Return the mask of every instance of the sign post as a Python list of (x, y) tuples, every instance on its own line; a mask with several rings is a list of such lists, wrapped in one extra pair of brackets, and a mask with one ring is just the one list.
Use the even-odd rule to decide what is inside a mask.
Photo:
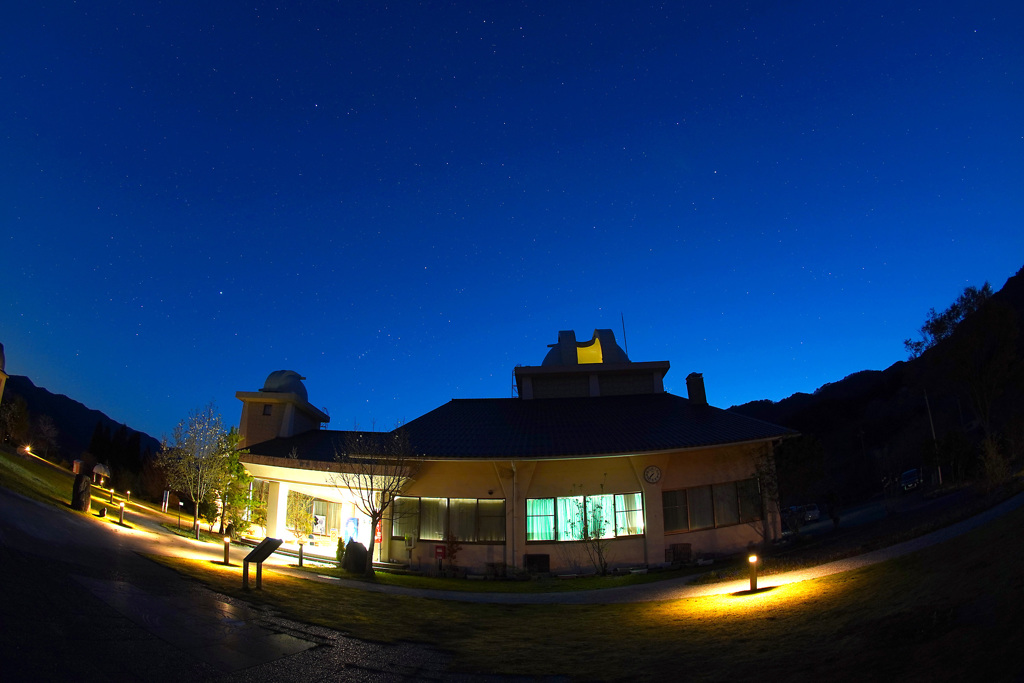
[(242, 586), (244, 590), (249, 590), (249, 562), (256, 562), (256, 590), (262, 590), (262, 563), (276, 550), (282, 545), (283, 540), (274, 538), (266, 537), (243, 559), (243, 582)]

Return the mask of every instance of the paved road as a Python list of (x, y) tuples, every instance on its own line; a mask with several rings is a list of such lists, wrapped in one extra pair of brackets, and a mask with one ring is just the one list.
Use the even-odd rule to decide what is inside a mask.
[(130, 514), (125, 519), (134, 529), (122, 529), (92, 517), (59, 510), (0, 489), (0, 677), (4, 681), (290, 681), (330, 680), (351, 681), (460, 680), (447, 672), (449, 656), (427, 647), (365, 643), (330, 630), (292, 622), (263, 609), (212, 592), (139, 555), (137, 551), (192, 549), (200, 544), (142, 531), (150, 523)]

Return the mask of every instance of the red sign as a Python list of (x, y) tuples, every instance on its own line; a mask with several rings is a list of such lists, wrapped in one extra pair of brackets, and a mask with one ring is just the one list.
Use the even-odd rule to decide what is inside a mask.
[(445, 559), (446, 554), (445, 551), (446, 550), (444, 545), (435, 545), (435, 559)]
[(376, 544), (382, 544), (382, 524), (379, 520), (376, 526), (374, 540)]

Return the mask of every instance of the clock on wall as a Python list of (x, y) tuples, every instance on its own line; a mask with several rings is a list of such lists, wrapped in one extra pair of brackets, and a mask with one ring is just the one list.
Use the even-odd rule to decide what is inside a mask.
[(647, 482), (652, 484), (657, 483), (660, 479), (662, 474), (661, 470), (658, 466), (650, 465), (644, 471), (644, 477)]

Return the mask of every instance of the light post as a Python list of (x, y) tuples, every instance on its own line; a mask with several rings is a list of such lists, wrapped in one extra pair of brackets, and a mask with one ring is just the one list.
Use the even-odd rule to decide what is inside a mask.
[(124, 515), (125, 503), (121, 502), (119, 506), (119, 524), (124, 525)]
[(131, 494), (130, 490), (127, 490), (126, 493), (126, 502), (130, 502), (130, 494)]
[(178, 523), (177, 527), (180, 532), (180, 526), (181, 514), (183, 502), (179, 500), (178, 505), (179, 514), (178, 515)]
[(757, 589), (757, 569), (758, 555), (751, 553), (748, 558), (749, 566), (749, 571), (750, 591), (754, 593)]
[(304, 545), (302, 540), (299, 541), (299, 545), (298, 566), (303, 568), (303, 553)]
[(230, 562), (230, 543), (231, 539), (230, 536), (226, 536), (223, 538), (224, 546), (224, 564), (229, 566)]

